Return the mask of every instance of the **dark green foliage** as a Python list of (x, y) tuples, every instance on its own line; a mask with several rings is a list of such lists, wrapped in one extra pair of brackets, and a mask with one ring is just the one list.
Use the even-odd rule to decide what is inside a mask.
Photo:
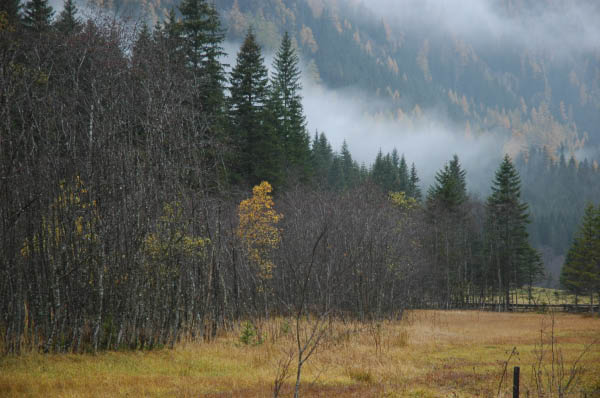
[(569, 290), (576, 294), (587, 294), (592, 295), (596, 293), (600, 293), (600, 206), (597, 210), (592, 203), (589, 203), (585, 210), (581, 225), (570, 248), (561, 272), (560, 279), (562, 285)]
[(462, 169), (457, 155), (454, 155), (453, 159), (441, 170), (436, 174), (434, 183), (428, 192), (427, 199), (427, 206), (431, 209), (437, 209), (445, 212), (454, 213), (458, 211), (461, 206), (467, 201), (466, 180), (466, 171)]
[(371, 179), (377, 184), (386, 192), (405, 192), (408, 196), (420, 200), (420, 190), (418, 186), (419, 179), (416, 173), (416, 168), (413, 167), (413, 176), (409, 175), (408, 167), (404, 155), (400, 157), (395, 147), (391, 153), (384, 156), (380, 149), (377, 155), (374, 163), (371, 169)]
[(47, 31), (51, 26), (53, 16), (54, 12), (47, 0), (30, 0), (24, 5), (23, 24), (27, 29), (38, 32)]
[(587, 202), (597, 200), (600, 196), (600, 172), (587, 158), (577, 162), (571, 155), (568, 161), (553, 160), (553, 154), (548, 152), (545, 148), (532, 148), (528, 152), (520, 154), (515, 161), (523, 180), (522, 189), (522, 198), (529, 203), (533, 223), (528, 227), (532, 243), (535, 247), (544, 248), (557, 258), (551, 270), (554, 275), (559, 275), (562, 261), (558, 261), (558, 257), (566, 254), (573, 241)]
[(2, 0), (0, 7), (0, 13), (4, 12), (8, 23), (14, 26), (18, 25), (21, 20), (20, 13), (22, 5), (20, 0)]
[(276, 187), (281, 181), (281, 145), (275, 130), (269, 121), (271, 117), (267, 106), (269, 95), (268, 75), (260, 49), (253, 33), (250, 29), (237, 56), (236, 64), (231, 72), (230, 83), (229, 113), (230, 121), (230, 135), (239, 148), (236, 160), (232, 167), (233, 177), (239, 182), (244, 181), (251, 185), (256, 185), (263, 181), (268, 181)]
[(418, 184), (420, 180), (417, 174), (416, 167), (414, 162), (411, 167), (411, 170), (409, 179), (407, 195), (414, 198), (418, 201), (420, 201), (422, 197), (422, 193)]
[(195, 74), (195, 79), (198, 83), (199, 102), (202, 108), (211, 119), (211, 126), (217, 124), (223, 114), (224, 97), (223, 88), (226, 80), (223, 64), (218, 60), (225, 54), (221, 45), (224, 40), (224, 36), (219, 17), (214, 5), (205, 0), (184, 0), (179, 7), (182, 17), (178, 31), (183, 42), (183, 50), (188, 65)]
[(67, 34), (81, 30), (82, 25), (80, 21), (77, 16), (78, 11), (76, 6), (73, 0), (65, 0), (63, 9), (59, 15), (55, 23), (56, 29), (61, 32)]
[(311, 153), (311, 161), (314, 172), (314, 177), (317, 183), (322, 185), (326, 183), (333, 159), (333, 150), (324, 133), (315, 132), (314, 138), (312, 142)]
[(527, 204), (521, 201), (521, 181), (519, 175), (510, 158), (507, 154), (496, 173), (492, 186), (492, 193), (488, 198), (486, 204), (486, 237), (490, 245), (490, 253), (492, 273), (497, 275), (496, 284), (498, 291), (505, 293), (505, 306), (510, 305), (510, 288), (522, 286), (527, 279), (537, 279), (536, 274), (541, 274), (541, 270), (536, 272), (539, 259), (530, 245), (528, 238), (527, 226), (530, 222)]
[(471, 268), (468, 256), (472, 249), (474, 241), (470, 236), (472, 227), (467, 204), (466, 179), (466, 172), (462, 169), (457, 154), (436, 174), (434, 183), (429, 189), (425, 204), (426, 220), (433, 233), (427, 241), (432, 261), (433, 284), (431, 288), (440, 290), (441, 304), (448, 308), (452, 303), (464, 302), (470, 284), (477, 283), (468, 272)]
[(291, 39), (286, 31), (283, 37), (280, 47), (274, 59), (274, 72), (271, 82), (271, 96), (269, 106), (283, 151), (283, 166), (287, 176), (298, 176), (302, 180), (306, 182), (310, 174), (310, 158), (309, 137), (306, 130), (306, 124), (300, 92), (302, 88), (300, 81), (299, 59), (292, 45)]

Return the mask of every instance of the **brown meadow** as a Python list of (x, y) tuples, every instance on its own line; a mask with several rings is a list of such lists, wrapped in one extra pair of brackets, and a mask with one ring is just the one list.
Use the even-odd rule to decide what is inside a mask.
[[(600, 320), (582, 315), (556, 314), (520, 314), (465, 311), (413, 311), (405, 314), (404, 320), (376, 323), (334, 322), (329, 325), (329, 337), (303, 368), (301, 397), (486, 397), (509, 396), (512, 386), (512, 366), (521, 366), (521, 396), (541, 396), (534, 375), (540, 374), (545, 396), (558, 396), (558, 391), (549, 392), (548, 383), (566, 382), (575, 361), (586, 350), (578, 365), (578, 376), (565, 396), (582, 397), (600, 396), (600, 342), (593, 343), (600, 337)], [(96, 355), (45, 355), (34, 353), (0, 359), (0, 397), (267, 397), (272, 396), (273, 383), (278, 371), (278, 365), (295, 347), (289, 320), (275, 319), (256, 325), (261, 338), (260, 343), (244, 344), (240, 341), (241, 326), (229, 331), (210, 343), (188, 341), (178, 344), (175, 349), (144, 352), (107, 352)], [(294, 361), (290, 374), (279, 396), (291, 396), (293, 387)], [(552, 365), (552, 336), (554, 336), (554, 369)], [(545, 353), (540, 361), (540, 345), (543, 341)], [(501, 384), (506, 360), (507, 376)]]

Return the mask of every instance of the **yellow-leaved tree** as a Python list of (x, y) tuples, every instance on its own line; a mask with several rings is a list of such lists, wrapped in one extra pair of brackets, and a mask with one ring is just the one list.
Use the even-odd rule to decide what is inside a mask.
[[(96, 200), (92, 199), (90, 193), (79, 176), (75, 176), (71, 182), (60, 180), (58, 192), (39, 222), (24, 241), (21, 250), (22, 259), (46, 278), (51, 306), (47, 311), (48, 326), (44, 333), (44, 351), (52, 351), (56, 344), (65, 339), (60, 330), (62, 324), (72, 317), (83, 317), (93, 328), (93, 348), (97, 349), (104, 291), (103, 282), (105, 271), (102, 261), (102, 248), (100, 236), (101, 219)], [(86, 295), (90, 305), (82, 308), (66, 305), (69, 298)], [(25, 328), (36, 327), (25, 321)], [(28, 309), (28, 302), (23, 305)]]
[(238, 236), (243, 243), (248, 256), (251, 262), (258, 266), (262, 280), (271, 278), (274, 265), (270, 257), (271, 251), (279, 246), (281, 238), (280, 229), (276, 226), (283, 216), (274, 209), (274, 203), (271, 196), (272, 188), (268, 182), (264, 181), (261, 184), (254, 187), (252, 197), (241, 202), (238, 208), (239, 224), (237, 231)]
[(156, 225), (155, 232), (149, 234), (145, 237), (144, 244), (144, 250), (149, 262), (147, 265), (152, 268), (154, 275), (158, 270), (158, 275), (165, 276), (170, 273), (177, 273), (178, 269), (175, 265), (182, 263), (190, 262), (205, 261), (207, 254), (207, 247), (210, 243), (210, 239), (192, 235), (188, 233), (189, 222), (184, 215), (184, 210), (182, 206), (179, 202), (171, 202), (163, 204), (163, 212)]
[(47, 215), (42, 216), (41, 229), (30, 238), (26, 238), (20, 253), (25, 259), (35, 255), (46, 257), (52, 265), (67, 267), (73, 267), (90, 261), (91, 250), (99, 245), (97, 230), (100, 219), (97, 207), (96, 201), (91, 199), (87, 189), (79, 176), (76, 176), (71, 184), (63, 180), (59, 183), (60, 191), (49, 207)]
[(390, 192), (389, 197), (390, 201), (396, 206), (403, 210), (407, 211), (416, 209), (418, 206), (417, 200), (411, 197), (407, 196), (403, 190), (399, 192)]

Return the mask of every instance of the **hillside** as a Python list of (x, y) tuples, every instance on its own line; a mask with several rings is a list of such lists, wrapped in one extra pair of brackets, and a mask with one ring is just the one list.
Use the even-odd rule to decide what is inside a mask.
[[(532, 146), (547, 147), (554, 153), (562, 144), (572, 153), (596, 158), (600, 137), (600, 50), (593, 21), (599, 7), (593, 2), (571, 2), (547, 1), (541, 6), (538, 2), (505, 0), (472, 4), (467, 10), (461, 2), (450, 2), (442, 9), (429, 3), (380, 1), (300, 0), (217, 0), (216, 4), (227, 28), (227, 40), (241, 40), (250, 25), (255, 29), (259, 40), (267, 51), (275, 49), (283, 32), (291, 32), (314, 79), (331, 89), (353, 87), (382, 100), (370, 112), (387, 120), (408, 120), (418, 118), (432, 108), (462, 127), (457, 133), (468, 136), (494, 133), (503, 137), (505, 150), (513, 154)], [(160, 20), (166, 11), (179, 3), (171, 0), (149, 0), (144, 3), (145, 14), (153, 21)], [(131, 0), (116, 0), (115, 8), (131, 11), (139, 2)]]

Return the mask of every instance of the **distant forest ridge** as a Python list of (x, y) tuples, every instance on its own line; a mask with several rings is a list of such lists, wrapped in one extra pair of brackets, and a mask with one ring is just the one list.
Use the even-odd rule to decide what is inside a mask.
[[(275, 50), (284, 32), (288, 30), (308, 67), (310, 77), (330, 88), (355, 87), (383, 100), (384, 108), (373, 110), (389, 120), (402, 120), (420, 117), (424, 109), (439, 109), (465, 130), (458, 134), (481, 135), (490, 131), (499, 132), (507, 139), (505, 150), (513, 155), (529, 147), (547, 147), (556, 160), (561, 147), (571, 154), (582, 153), (597, 159), (600, 139), (600, 50), (594, 39), (598, 33), (592, 22), (600, 7), (594, 2), (577, 2), (547, 1), (542, 5), (533, 1), (497, 1), (477, 2), (466, 7), (461, 2), (451, 2), (442, 10), (431, 2), (395, 1), (381, 0), (375, 2), (311, 0), (217, 0), (216, 4), (229, 40), (241, 41), (250, 25), (255, 29), (258, 41), (266, 51)], [(176, 11), (179, 2), (170, 0), (116, 0), (105, 4), (124, 14), (141, 13), (152, 23), (162, 20), (170, 8)], [(469, 30), (461, 22), (470, 17), (480, 17), (490, 30)], [(438, 29), (432, 26), (447, 15), (448, 23)], [(419, 22), (408, 23), (407, 18), (415, 19)]]

